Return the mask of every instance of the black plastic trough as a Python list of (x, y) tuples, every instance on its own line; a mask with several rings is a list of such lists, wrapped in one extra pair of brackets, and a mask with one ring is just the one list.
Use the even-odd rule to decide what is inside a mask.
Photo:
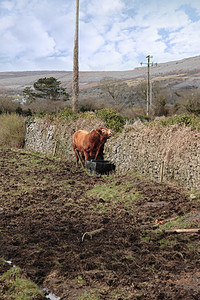
[(89, 160), (91, 161), (86, 161), (86, 168), (89, 173), (98, 175), (99, 174), (108, 174), (113, 171), (115, 170), (115, 165), (112, 163), (106, 160)]

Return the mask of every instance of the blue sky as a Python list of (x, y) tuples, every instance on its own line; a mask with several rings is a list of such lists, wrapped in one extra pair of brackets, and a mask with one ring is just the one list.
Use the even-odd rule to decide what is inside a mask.
[[(150, 54), (155, 62), (160, 63), (200, 55), (200, 0), (194, 0), (111, 0), (80, 0), (79, 43), (79, 63), (80, 71), (130, 70), (140, 66), (141, 61), (146, 62), (146, 56)], [(63, 70), (72, 71), (74, 35), (75, 0), (0, 0), (0, 71), (45, 70)]]

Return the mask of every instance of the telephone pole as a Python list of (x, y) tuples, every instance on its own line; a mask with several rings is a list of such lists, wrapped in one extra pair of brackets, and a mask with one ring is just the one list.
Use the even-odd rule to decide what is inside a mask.
[(73, 68), (73, 73), (72, 92), (72, 108), (74, 113), (77, 113), (78, 111), (78, 107), (79, 89), (79, 60), (78, 56), (79, 48), (79, 8), (79, 0), (76, 0), (75, 5), (75, 28), (74, 47)]
[(150, 66), (153, 66), (153, 62), (151, 62), (151, 58), (153, 58), (153, 56), (148, 55), (147, 57), (146, 55), (147, 61), (147, 63), (145, 63), (141, 62), (141, 65), (146, 64), (147, 66), (147, 102), (146, 100), (147, 104), (147, 110), (146, 114), (148, 118), (149, 116), (149, 112), (151, 104), (152, 98), (151, 84), (150, 79)]

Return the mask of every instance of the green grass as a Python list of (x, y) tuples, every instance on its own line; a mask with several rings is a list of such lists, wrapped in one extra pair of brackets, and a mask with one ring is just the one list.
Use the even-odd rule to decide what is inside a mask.
[(88, 292), (84, 292), (78, 299), (79, 300), (100, 300), (101, 299), (98, 295), (94, 295)]
[[(23, 274), (22, 270), (18, 267), (11, 267), (9, 270), (1, 275), (0, 276), (1, 285), (0, 290), (0, 299), (15, 300), (21, 300), (44, 299), (44, 295), (43, 294), (39, 289), (36, 284), (26, 278)], [(5, 262), (2, 258), (0, 261), (0, 267), (5, 264)]]
[(195, 227), (200, 228), (200, 223), (198, 226), (190, 213), (188, 213), (183, 216), (175, 218), (170, 220), (164, 224), (162, 226), (162, 230), (172, 229), (177, 228), (184, 229), (191, 228)]
[(26, 133), (25, 122), (23, 118), (16, 114), (3, 114), (1, 115), (0, 116), (0, 144), (4, 146), (14, 147), (18, 148), (22, 148), (24, 144), (25, 136)]
[(196, 201), (200, 203), (200, 189), (198, 190), (193, 190), (186, 192), (186, 195), (189, 196), (191, 202), (196, 202)]
[(105, 201), (125, 202), (133, 202), (137, 200), (143, 196), (134, 188), (134, 187), (132, 183), (126, 183), (120, 184), (118, 185), (117, 181), (113, 181), (113, 182), (103, 185), (96, 185), (92, 190), (88, 191), (88, 195), (97, 197), (101, 198)]
[(97, 204), (93, 204), (93, 209), (102, 213), (116, 208), (116, 203), (123, 206), (125, 210), (130, 211), (134, 211), (135, 207), (135, 203), (143, 197), (135, 188), (133, 184), (129, 182), (118, 183), (116, 179), (111, 182), (103, 185), (97, 185), (92, 189), (87, 192), (87, 196), (92, 198), (99, 199), (100, 199), (100, 203), (98, 202)]
[(171, 247), (171, 248), (175, 246), (177, 243), (177, 241), (175, 240), (169, 240), (165, 238), (164, 238), (160, 240), (159, 243), (160, 247), (162, 248)]

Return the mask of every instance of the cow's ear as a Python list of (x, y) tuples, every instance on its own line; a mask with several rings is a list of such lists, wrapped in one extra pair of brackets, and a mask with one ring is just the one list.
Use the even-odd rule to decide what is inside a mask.
[(106, 133), (106, 129), (103, 128), (102, 131), (102, 133)]
[(100, 128), (99, 128), (95, 130), (97, 131), (96, 132), (100, 134), (102, 133), (102, 129)]

